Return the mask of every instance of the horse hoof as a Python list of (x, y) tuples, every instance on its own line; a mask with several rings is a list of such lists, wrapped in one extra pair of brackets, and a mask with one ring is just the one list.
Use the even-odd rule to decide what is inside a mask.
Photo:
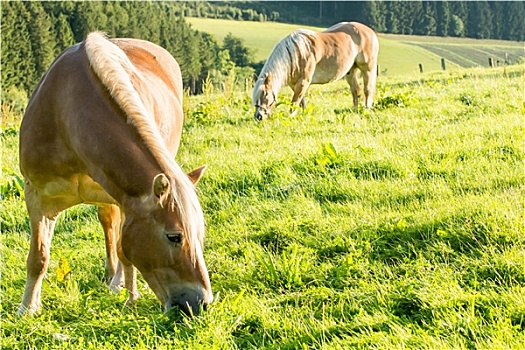
[(109, 287), (110, 291), (116, 294), (119, 294), (122, 290), (125, 287), (121, 284), (110, 284)]
[(17, 313), (18, 317), (21, 317), (25, 315), (30, 315), (30, 316), (38, 314), (40, 312), (41, 308), (40, 306), (30, 306), (28, 307), (22, 304), (21, 304), (18, 309)]
[(141, 296), (141, 294), (137, 292), (135, 293), (130, 293), (127, 300), (126, 299), (125, 306), (128, 307), (136, 303), (136, 302)]

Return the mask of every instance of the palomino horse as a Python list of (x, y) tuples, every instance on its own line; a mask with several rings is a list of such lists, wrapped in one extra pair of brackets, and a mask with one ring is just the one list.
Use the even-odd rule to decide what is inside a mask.
[[(100, 207), (99, 217), (106, 234), (108, 257), (107, 270), (110, 276), (115, 275), (116, 253), (122, 265), (126, 287), (129, 291), (128, 304), (138, 298), (135, 267), (139, 270), (166, 310), (177, 305), (186, 313), (196, 313), (213, 300), (207, 268), (203, 257), (204, 217), (194, 186), (205, 169), (201, 167), (186, 175), (173, 158), (178, 149), (183, 123), (181, 71), (178, 64), (167, 51), (147, 41), (131, 39), (108, 39), (97, 31), (88, 35), (85, 41), (68, 48), (54, 61), (37, 86), (27, 107), (20, 130), (20, 169), (25, 178), (25, 197), (31, 225), (30, 249), (27, 261), (27, 282), (19, 314), (38, 312), (41, 307), (41, 286), (49, 263), (51, 241), (56, 220), (61, 211), (81, 203), (94, 204)], [(118, 285), (120, 276), (115, 276), (112, 283)]]
[(377, 61), (379, 49), (379, 43), (376, 35), (372, 29), (362, 24), (354, 22), (343, 22), (335, 25), (322, 32), (316, 32), (304, 29), (296, 30), (276, 44), (265, 64), (253, 89), (252, 104), (256, 107), (255, 118), (261, 120), (269, 116), (277, 101), (278, 92), (282, 86), (287, 85), (291, 87), (294, 93), (292, 100), (293, 105), (299, 103), (304, 108), (306, 91), (310, 84), (325, 84), (345, 77), (351, 89), (354, 107), (358, 107), (359, 86), (357, 78), (357, 70), (361, 71), (364, 83), (365, 105), (368, 109), (372, 106), (374, 95), (377, 73)]

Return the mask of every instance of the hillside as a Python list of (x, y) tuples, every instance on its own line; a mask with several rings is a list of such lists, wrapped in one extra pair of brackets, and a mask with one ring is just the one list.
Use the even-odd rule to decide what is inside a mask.
[[(380, 46), (379, 63), (382, 74), (393, 75), (405, 75), (419, 72), (418, 65), (421, 63), (426, 71), (441, 70), (441, 57), (445, 58), (447, 62), (447, 70), (459, 67), (487, 66), (489, 56), (504, 63), (505, 52), (509, 54), (509, 58), (513, 64), (519, 59), (525, 57), (523, 43), (499, 40), (481, 40), (471, 39), (379, 34)], [(195, 29), (213, 34), (220, 42), (229, 32), (245, 41), (245, 45), (255, 50), (255, 57), (257, 61), (266, 59), (274, 45), (285, 36), (294, 30), (300, 28), (307, 28), (318, 31), (324, 28), (269, 22), (249, 22), (215, 19), (187, 18), (187, 20)]]
[[(308, 108), (294, 117), (289, 116), (290, 89), (279, 95), (281, 102), (270, 119), (255, 122), (248, 91), (215, 91), (210, 87), (201, 95), (184, 98), (185, 122), (177, 162), (186, 171), (206, 163), (208, 167), (197, 189), (206, 220), (205, 256), (215, 300), (199, 317), (187, 318), (176, 309), (165, 312), (140, 274), (138, 284), (141, 297), (132, 307), (124, 307), (126, 291), (113, 295), (105, 283), (104, 240), (95, 207), (84, 205), (69, 209), (59, 217), (54, 233), (49, 270), (42, 287), (42, 315), (18, 318), (16, 312), (23, 294), (30, 241), (29, 222), (23, 192), (24, 181), (18, 165), (19, 129), (22, 113), (6, 102), (2, 107), (5, 129), (1, 135), (3, 159), (0, 181), (2, 240), (0, 247), (2, 286), (0, 341), (3, 349), (53, 349), (72, 350), (95, 349), (331, 349), (525, 349), (525, 271), (523, 223), (525, 191), (523, 113), (523, 67), (511, 66), (504, 68), (476, 68), (421, 74), (416, 84), (408, 77), (381, 79), (377, 90), (376, 107), (370, 110), (352, 110), (350, 91), (343, 80), (309, 89)], [(111, 129), (103, 137), (118, 137)]]

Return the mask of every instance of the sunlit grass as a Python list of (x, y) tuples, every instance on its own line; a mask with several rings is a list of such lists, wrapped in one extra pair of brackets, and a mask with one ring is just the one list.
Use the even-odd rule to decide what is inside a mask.
[[(110, 294), (105, 284), (103, 236), (93, 207), (79, 206), (62, 214), (53, 241), (51, 266), (43, 286), (43, 313), (35, 318), (14, 316), (23, 292), (29, 231), (23, 199), (8, 183), (17, 175), (17, 126), (12, 122), (2, 137), (3, 162), (2, 185), (1, 343), (3, 348), (124, 349), (174, 348), (279, 349), (519, 349), (525, 345), (524, 153), (523, 67), (480, 69), (439, 73), (400, 80), (382, 78), (378, 87), (377, 107), (371, 110), (351, 110), (351, 96), (344, 82), (311, 88), (306, 111), (290, 118), (287, 111), (291, 93), (284, 88), (279, 99), (284, 102), (270, 119), (258, 124), (253, 118), (248, 93), (214, 94), (185, 98), (186, 121), (178, 161), (186, 171), (205, 163), (209, 167), (198, 187), (207, 222), (205, 255), (216, 300), (202, 316), (190, 320), (175, 312), (165, 313), (142, 279), (139, 283), (143, 297), (132, 308), (124, 308), (125, 294)], [(73, 271), (62, 282), (56, 272), (62, 257)], [(20, 115), (10, 116), (19, 123)]]

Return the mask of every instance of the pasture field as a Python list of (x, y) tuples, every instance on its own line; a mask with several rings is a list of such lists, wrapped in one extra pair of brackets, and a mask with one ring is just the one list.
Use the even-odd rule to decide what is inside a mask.
[(64, 212), (57, 225), (51, 251), (52, 261), (42, 289), (43, 312), (35, 317), (15, 317), (25, 283), (25, 261), (29, 246), (29, 228), (17, 165), (18, 131), (21, 115), (13, 106), (3, 104), (1, 215), (1, 348), (10, 349), (521, 349), (525, 347), (524, 118), (524, 66), (461, 70), (379, 81), (375, 108), (371, 110), (351, 110), (351, 94), (343, 81), (310, 88), (307, 109), (293, 118), (288, 115), (290, 91), (282, 90), (281, 102), (271, 120), (255, 122), (248, 91), (215, 92), (207, 85), (204, 95), (185, 98), (186, 121), (178, 161), (187, 171), (205, 163), (209, 167), (198, 187), (207, 222), (205, 255), (215, 296), (208, 310), (193, 319), (182, 316), (174, 310), (165, 315), (150, 289), (139, 279), (142, 297), (133, 307), (124, 307), (126, 293), (111, 294), (104, 282), (104, 238), (93, 206), (79, 206)]
[[(379, 65), (383, 74), (396, 76), (409, 75), (419, 72), (419, 63), (423, 65), (424, 70), (429, 72), (441, 70), (441, 58), (445, 58), (448, 70), (478, 66), (488, 66), (488, 58), (493, 57), (495, 63), (497, 59), (503, 64), (506, 52), (509, 56), (509, 60), (513, 63), (525, 59), (524, 44), (519, 42), (496, 40), (480, 40), (464, 38), (451, 38), (382, 34), (377, 34), (380, 42)], [(255, 52), (256, 61), (264, 60), (268, 57), (273, 47), (278, 41), (298, 28), (306, 28), (321, 32), (324, 28), (288, 24), (272, 22), (247, 22), (216, 19), (192, 18), (185, 18), (195, 29), (213, 34), (221, 42), (229, 32), (244, 40), (246, 46), (252, 48)]]

